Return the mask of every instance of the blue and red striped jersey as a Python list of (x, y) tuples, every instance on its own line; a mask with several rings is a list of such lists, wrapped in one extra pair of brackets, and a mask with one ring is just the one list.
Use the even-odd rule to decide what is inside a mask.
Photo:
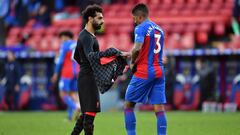
[(78, 69), (79, 71), (77, 64), (73, 58), (74, 50), (76, 46), (76, 42), (72, 40), (68, 40), (63, 42), (60, 49), (58, 58), (56, 63), (55, 72), (58, 73), (59, 73), (61, 69), (61, 77), (68, 78), (72, 78), (77, 75)]
[(151, 78), (161, 78), (163, 74), (163, 65), (162, 60), (164, 41), (164, 33), (160, 26), (149, 20), (145, 20), (145, 21), (135, 27), (135, 33), (134, 31), (135, 37), (135, 43), (142, 43), (143, 45), (136, 60), (137, 70), (134, 75), (137, 77), (146, 79), (150, 77)]

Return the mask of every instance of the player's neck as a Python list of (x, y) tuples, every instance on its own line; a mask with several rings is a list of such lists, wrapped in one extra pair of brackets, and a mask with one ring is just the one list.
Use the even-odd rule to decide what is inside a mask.
[(94, 34), (95, 32), (94, 28), (88, 24), (86, 24), (85, 29), (94, 36), (96, 35)]
[(148, 20), (148, 18), (144, 18), (141, 23), (146, 22), (144, 21)]

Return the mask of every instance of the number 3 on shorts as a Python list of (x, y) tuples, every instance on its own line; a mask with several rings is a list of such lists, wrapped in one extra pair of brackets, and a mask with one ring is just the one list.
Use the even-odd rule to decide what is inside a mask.
[(156, 46), (154, 50), (154, 53), (157, 54), (161, 51), (161, 47), (160, 42), (161, 35), (159, 34), (154, 34), (155, 40), (156, 42)]

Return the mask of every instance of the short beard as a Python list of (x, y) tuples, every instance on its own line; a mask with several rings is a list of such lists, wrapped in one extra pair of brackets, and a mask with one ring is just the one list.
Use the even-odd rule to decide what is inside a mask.
[(103, 24), (97, 24), (95, 21), (94, 23), (93, 21), (92, 26), (94, 29), (94, 30), (98, 31), (97, 30), (101, 29), (101, 25)]

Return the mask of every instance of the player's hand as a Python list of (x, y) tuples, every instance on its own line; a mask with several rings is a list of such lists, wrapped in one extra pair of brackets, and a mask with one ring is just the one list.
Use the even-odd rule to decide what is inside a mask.
[(136, 72), (137, 68), (135, 64), (131, 64), (130, 67), (131, 70), (133, 74)]
[(136, 64), (130, 64), (130, 69), (132, 70), (135, 65)]
[(58, 75), (56, 74), (54, 74), (51, 79), (52, 84), (53, 83), (56, 83), (58, 78)]
[(168, 62), (168, 58), (165, 56), (164, 55), (162, 59), (163, 63), (163, 64), (167, 64)]
[(130, 52), (121, 52), (121, 56), (125, 58), (130, 58), (131, 54)]

